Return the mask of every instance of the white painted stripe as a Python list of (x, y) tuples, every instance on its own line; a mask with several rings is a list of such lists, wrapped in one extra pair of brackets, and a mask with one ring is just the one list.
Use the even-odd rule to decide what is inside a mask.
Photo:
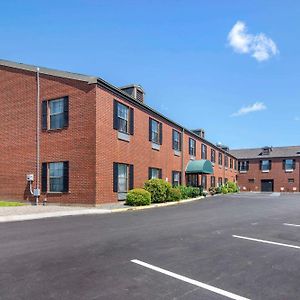
[(209, 285), (189, 278), (169, 271), (144, 262), (136, 259), (131, 260), (131, 263), (132, 262), (147, 268), (164, 274), (169, 276), (180, 280), (193, 285), (210, 291), (228, 298), (238, 300), (251, 300), (248, 298), (242, 297), (237, 295), (218, 288)]
[(283, 224), (283, 225), (288, 226), (296, 227), (300, 227), (300, 225), (296, 224), (284, 223)]
[(291, 248), (300, 249), (300, 246), (298, 246), (287, 244), (281, 243), (270, 241), (258, 239), (241, 236), (233, 235), (232, 236), (236, 238), (248, 240), (253, 241), (269, 244), (271, 244), (281, 246), (287, 247)]

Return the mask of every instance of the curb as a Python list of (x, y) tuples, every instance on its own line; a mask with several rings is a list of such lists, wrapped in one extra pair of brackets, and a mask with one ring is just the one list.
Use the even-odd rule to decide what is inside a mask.
[(44, 213), (27, 214), (23, 215), (0, 216), (0, 223), (13, 222), (32, 220), (51, 218), (68, 216), (91, 215), (106, 214), (122, 212), (131, 211), (136, 211), (149, 209), (162, 207), (173, 206), (187, 203), (206, 198), (203, 196), (200, 197), (183, 200), (171, 202), (152, 204), (148, 206), (129, 207), (117, 209), (101, 209), (97, 208), (91, 209), (87, 209), (68, 211), (64, 211)]

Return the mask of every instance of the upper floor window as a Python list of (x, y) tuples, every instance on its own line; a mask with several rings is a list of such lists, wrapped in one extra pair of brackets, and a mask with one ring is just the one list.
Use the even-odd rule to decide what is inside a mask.
[(230, 167), (232, 170), (233, 166), (233, 161), (230, 157)]
[(211, 162), (214, 163), (215, 163), (215, 150), (213, 149), (211, 149)]
[(181, 133), (173, 129), (173, 143), (172, 143), (173, 145), (173, 149), (177, 151), (181, 151)]
[(229, 156), (225, 155), (224, 160), (224, 164), (227, 169), (228, 166), (228, 157)]
[(283, 160), (283, 167), (285, 171), (293, 171), (295, 168), (296, 161), (293, 159), (285, 159), (287, 160)]
[(260, 163), (260, 168), (263, 172), (266, 171), (264, 172), (271, 170), (271, 160), (261, 160)]
[(162, 144), (162, 123), (159, 122), (153, 119), (149, 118), (149, 140), (154, 143), (158, 144)]
[(158, 168), (151, 168), (150, 166), (149, 171), (149, 179), (159, 178), (160, 180), (162, 177), (162, 170)]
[(190, 138), (189, 139), (189, 154), (193, 156), (196, 156), (196, 141), (194, 139)]
[(241, 161), (239, 162), (238, 163), (238, 168), (240, 172), (247, 172), (249, 169), (249, 161)]
[(68, 192), (69, 188), (69, 162), (67, 161), (65, 162), (58, 162), (42, 163), (42, 191), (45, 192)]
[(50, 100), (44, 100), (42, 103), (42, 129), (45, 130), (49, 130), (62, 129), (68, 127), (69, 119), (69, 104), (68, 97), (64, 97), (62, 98)]
[(207, 159), (207, 146), (204, 144), (202, 144), (201, 147), (201, 159)]
[(221, 165), (223, 164), (223, 156), (221, 152), (219, 152), (218, 157), (218, 164)]
[(114, 103), (114, 117), (113, 128), (119, 131), (120, 132), (133, 135), (134, 131), (134, 120), (133, 109), (115, 100)]

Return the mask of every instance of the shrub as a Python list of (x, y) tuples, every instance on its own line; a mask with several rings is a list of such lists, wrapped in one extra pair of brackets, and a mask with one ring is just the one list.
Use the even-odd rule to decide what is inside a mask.
[(217, 187), (216, 188), (216, 194), (218, 194), (222, 193), (222, 188), (223, 187), (219, 186)]
[(209, 190), (210, 195), (212, 195), (212, 196), (216, 194), (216, 192), (217, 192), (215, 187), (210, 187)]
[(169, 192), (168, 200), (166, 201), (178, 201), (182, 199), (182, 195), (180, 189), (178, 188), (171, 188)]
[(189, 197), (189, 190), (187, 186), (177, 186), (179, 187), (175, 187), (180, 191), (181, 195), (181, 199), (188, 199)]
[(228, 192), (228, 190), (226, 186), (222, 186), (221, 191), (223, 194), (227, 194)]
[(238, 187), (236, 183), (234, 182), (232, 182), (228, 181), (226, 185), (228, 189), (228, 192), (234, 193), (238, 192)]
[(177, 189), (179, 189), (181, 193), (182, 197), (182, 199), (194, 198), (199, 196), (203, 194), (203, 189), (202, 189), (198, 187), (184, 186), (178, 186)]
[(143, 189), (139, 188), (135, 188), (137, 189), (130, 190), (127, 195), (125, 204), (128, 205), (133, 206), (137, 206), (150, 205), (151, 203), (151, 194), (147, 191)]
[(168, 198), (171, 187), (171, 184), (161, 179), (151, 179), (147, 181), (146, 181), (144, 185), (144, 189), (149, 192), (150, 192), (151, 196), (151, 202), (156, 203), (160, 203), (165, 202)]

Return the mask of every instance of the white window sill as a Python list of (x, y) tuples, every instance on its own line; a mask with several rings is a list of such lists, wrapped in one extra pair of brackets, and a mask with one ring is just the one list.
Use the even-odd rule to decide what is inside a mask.
[(287, 173), (291, 173), (295, 170), (291, 169), (289, 169), (284, 171)]
[(118, 131), (118, 139), (124, 141), (129, 142), (130, 140), (130, 136), (129, 134)]
[(269, 173), (271, 171), (269, 170), (262, 170), (262, 173)]
[(155, 150), (159, 151), (160, 149), (160, 145), (156, 143), (152, 142), (152, 149)]
[(181, 151), (175, 150), (174, 151), (174, 155), (177, 156), (181, 156)]
[(195, 160), (195, 156), (191, 155), (190, 156), (190, 160)]
[(247, 173), (249, 171), (239, 171), (239, 173)]

